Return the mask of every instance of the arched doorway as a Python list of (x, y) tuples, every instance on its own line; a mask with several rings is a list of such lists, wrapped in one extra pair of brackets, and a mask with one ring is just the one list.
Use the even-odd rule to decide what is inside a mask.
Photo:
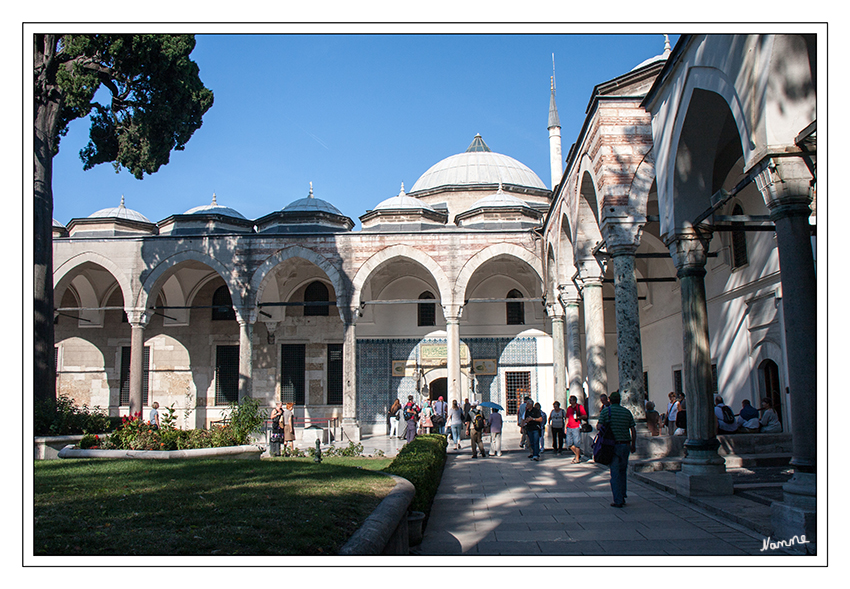
[(447, 378), (444, 377), (433, 380), (429, 385), (429, 400), (433, 401), (442, 396), (445, 401), (447, 398)]
[(772, 360), (766, 358), (759, 366), (762, 388), (762, 396), (770, 399), (781, 423), (782, 421), (782, 407), (781, 403), (782, 399), (778, 365)]

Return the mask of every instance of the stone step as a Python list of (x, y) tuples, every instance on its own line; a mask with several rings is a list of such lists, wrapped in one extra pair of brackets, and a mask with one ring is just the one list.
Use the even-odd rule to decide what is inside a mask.
[[(792, 455), (783, 453), (728, 455), (724, 457), (727, 469), (736, 468), (746, 468), (776, 466), (783, 466), (788, 465)], [(638, 458), (630, 459), (629, 466), (629, 471), (636, 472), (681, 471), (682, 457), (667, 457), (644, 459)]]
[[(717, 436), (719, 443), (718, 454), (722, 456), (758, 454), (783, 454), (792, 452), (792, 442), (790, 434), (784, 433), (782, 434), (738, 434)], [(637, 441), (637, 456), (643, 459), (654, 459), (668, 457), (682, 457), (686, 437), (682, 436), (647, 436), (639, 435)]]

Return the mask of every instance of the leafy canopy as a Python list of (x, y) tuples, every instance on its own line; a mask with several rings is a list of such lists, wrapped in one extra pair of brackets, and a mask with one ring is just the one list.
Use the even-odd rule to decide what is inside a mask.
[[(213, 94), (200, 80), (198, 67), (189, 57), (195, 45), (194, 36), (190, 35), (67, 35), (60, 38), (57, 56), (62, 64), (56, 74), (56, 83), (65, 97), (56, 132), (60, 136), (66, 135), (70, 121), (91, 114), (90, 142), (79, 154), (87, 171), (99, 163), (114, 162), (116, 172), (122, 165), (140, 180), (145, 173), (152, 174), (168, 162), (171, 150), (183, 150), (194, 132), (201, 127), (203, 114), (213, 105)], [(102, 86), (108, 90), (109, 104), (98, 103), (94, 98)]]

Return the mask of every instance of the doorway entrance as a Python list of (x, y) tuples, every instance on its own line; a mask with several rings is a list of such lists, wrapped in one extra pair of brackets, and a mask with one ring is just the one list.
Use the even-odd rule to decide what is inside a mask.
[(782, 398), (779, 377), (779, 369), (776, 363), (769, 359), (763, 361), (759, 367), (762, 376), (763, 388), (763, 396), (770, 399), (781, 423), (782, 421)]
[(429, 400), (432, 401), (437, 400), (441, 395), (445, 401), (447, 398), (447, 378), (443, 377), (444, 378), (438, 378), (432, 381), (429, 385)]

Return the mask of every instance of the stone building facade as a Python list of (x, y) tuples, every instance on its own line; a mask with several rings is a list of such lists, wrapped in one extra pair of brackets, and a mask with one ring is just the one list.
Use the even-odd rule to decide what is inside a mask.
[(574, 394), (596, 415), (599, 395), (619, 388), (626, 404), (640, 418), (647, 398), (663, 409), (669, 391), (684, 391), (688, 412), (688, 455), (678, 481), (683, 494), (731, 493), (731, 482), (717, 453), (712, 397), (717, 393), (738, 412), (742, 400), (772, 399), (794, 444), (795, 480), (774, 512), (778, 527), (813, 537), (816, 441), (807, 424), (816, 423), (816, 305), (813, 198), (816, 188), (816, 38), (802, 35), (683, 35), (673, 48), (594, 88), (580, 134), (563, 158), (554, 84), (549, 112), (550, 187), (519, 161), (492, 151), (478, 135), (465, 151), (434, 164), (414, 185), (362, 215), (360, 231), (330, 203), (312, 194), (260, 219), (250, 220), (216, 202), (155, 223), (122, 206), (54, 227), (54, 254), (58, 391), (116, 414), (142, 409), (152, 400), (175, 406), (186, 425), (203, 426), (221, 417), (226, 402), (250, 395), (268, 404), (293, 399), (301, 416), (338, 417), (349, 438), (386, 432), (385, 411), (394, 398), (489, 399), (513, 409), (519, 396), (530, 394), (547, 407)]

